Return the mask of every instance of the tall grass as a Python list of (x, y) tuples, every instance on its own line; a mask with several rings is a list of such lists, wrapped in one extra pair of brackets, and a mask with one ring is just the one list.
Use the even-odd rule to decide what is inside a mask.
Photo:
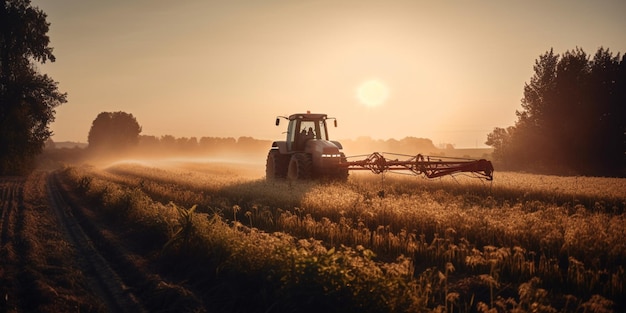
[[(280, 312), (291, 310), (306, 312), (330, 311), (335, 312), (382, 312), (419, 311), (427, 307), (431, 290), (428, 276), (416, 281), (409, 258), (401, 258), (393, 262), (374, 261), (374, 252), (359, 246), (354, 248), (346, 246), (329, 249), (315, 239), (299, 239), (283, 232), (269, 233), (245, 226), (237, 221), (229, 222), (216, 213), (197, 213), (194, 207), (186, 209), (171, 202), (167, 205), (154, 201), (139, 189), (127, 187), (92, 175), (94, 169), (69, 168), (64, 171), (63, 177), (74, 185), (86, 198), (95, 203), (102, 214), (131, 227), (134, 233), (142, 234), (149, 233), (153, 240), (162, 246), (158, 262), (175, 267), (174, 274), (182, 276), (196, 286), (209, 304), (223, 311), (273, 311)], [(223, 294), (230, 290), (237, 290), (234, 294)]]
[[(506, 308), (511, 309), (540, 305), (549, 308), (553, 305), (564, 311), (583, 307), (589, 303), (607, 305), (600, 299), (610, 299), (622, 307), (626, 279), (623, 266), (626, 259), (624, 205), (626, 196), (624, 179), (566, 178), (507, 173), (497, 174), (494, 184), (486, 184), (460, 177), (434, 180), (387, 176), (383, 182), (379, 176), (353, 174), (347, 184), (268, 182), (258, 179), (232, 179), (231, 174), (199, 170), (162, 169), (136, 165), (118, 165), (103, 171), (95, 169), (72, 169), (83, 173), (74, 177), (78, 188), (102, 182), (116, 187), (107, 187), (104, 193), (115, 195), (118, 188), (141, 193), (153, 201), (185, 207), (197, 206), (195, 217), (212, 222), (202, 227), (220, 230), (212, 235), (218, 238), (229, 232), (267, 236), (288, 236), (298, 249), (303, 245), (315, 245), (314, 251), (326, 251), (304, 261), (307, 272), (292, 264), (287, 281), (301, 281), (289, 275), (306, 275), (312, 269), (321, 276), (310, 279), (338, 279), (335, 273), (321, 271), (319, 262), (332, 262), (322, 257), (330, 251), (361, 258), (358, 264), (376, 264), (380, 270), (390, 264), (404, 268), (404, 278), (409, 272), (412, 279), (402, 281), (406, 288), (419, 291), (410, 304), (394, 304), (389, 307), (427, 307), (446, 310)], [(259, 251), (253, 262), (245, 261), (248, 255), (234, 252), (233, 247), (205, 255), (208, 260), (220, 260), (221, 254), (233, 257), (230, 262), (255, 268), (253, 264), (269, 262), (283, 248)], [(178, 223), (166, 227), (170, 241), (182, 226)], [(347, 296), (345, 288), (338, 292), (326, 286), (323, 294)], [(274, 247), (269, 243), (256, 243), (245, 248), (255, 252), (259, 246)], [(199, 241), (193, 252), (206, 245), (214, 247), (221, 244)], [(127, 199), (113, 212), (121, 212), (133, 202)], [(305, 292), (283, 282), (281, 290)], [(85, 193), (103, 194), (101, 187)], [(112, 202), (101, 195), (98, 201), (104, 204)], [(588, 188), (588, 184), (603, 186), (603, 190)], [(346, 277), (339, 280), (352, 286)], [(550, 297), (541, 295), (550, 290)], [(227, 226), (228, 231), (215, 225)]]

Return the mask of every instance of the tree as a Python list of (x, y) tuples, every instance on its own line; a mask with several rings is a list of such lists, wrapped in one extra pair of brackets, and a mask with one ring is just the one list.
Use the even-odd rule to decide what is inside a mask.
[(508, 156), (507, 150), (510, 149), (510, 143), (512, 135), (516, 127), (510, 126), (508, 129), (497, 127), (487, 136), (487, 140), (485, 144), (494, 148), (493, 156), (494, 160), (500, 161), (499, 165), (503, 165), (507, 168), (511, 169), (514, 168), (514, 164), (508, 164), (509, 158), (505, 157)]
[[(626, 54), (620, 60), (619, 55), (615, 56), (607, 49), (600, 48), (594, 56), (593, 60), (590, 64), (590, 92), (592, 99), (596, 100), (589, 115), (593, 117), (590, 136), (595, 138), (594, 145), (591, 150), (594, 160), (595, 170), (604, 175), (610, 175), (617, 167), (624, 169), (626, 162)], [(595, 154), (596, 151), (602, 151), (603, 153)]]
[(93, 122), (88, 137), (89, 149), (99, 153), (106, 152), (122, 152), (138, 145), (139, 141), (139, 135), (141, 132), (141, 127), (133, 115), (128, 113), (119, 111), (120, 112), (103, 112), (99, 114)]
[[(535, 75), (531, 78), (530, 83), (526, 83), (524, 87), (524, 97), (521, 101), (522, 111), (515, 111), (518, 119), (515, 127), (506, 129), (510, 136), (509, 140), (504, 142), (500, 150), (494, 149), (494, 156), (499, 156), (503, 159), (508, 159), (504, 162), (516, 169), (533, 169), (537, 170), (545, 166), (546, 161), (553, 153), (554, 146), (549, 137), (542, 135), (551, 130), (552, 124), (552, 117), (550, 112), (556, 112), (555, 104), (557, 71), (559, 56), (551, 49), (535, 61), (534, 69)], [(539, 151), (540, 155), (536, 153), (529, 154), (528, 151)]]
[(534, 67), (535, 73), (524, 87), (524, 97), (521, 102), (522, 110), (516, 112), (518, 119), (515, 125), (506, 129), (498, 128), (488, 135), (487, 144), (494, 147), (494, 160), (506, 168), (531, 170), (561, 174), (575, 174), (613, 176), (626, 174), (626, 95), (626, 58), (620, 59), (619, 53), (615, 57), (608, 49), (600, 48), (592, 59), (579, 47), (560, 56), (551, 50), (540, 56)]
[(38, 8), (31, 7), (30, 0), (3, 1), (0, 5), (0, 166), (0, 175), (15, 174), (22, 174), (33, 168), (35, 156), (41, 152), (47, 139), (53, 135), (48, 125), (54, 121), (54, 108), (66, 102), (67, 94), (58, 92), (57, 83), (48, 76), (38, 73), (34, 62), (42, 63), (55, 61), (47, 34), (50, 25), (46, 20), (46, 14)]

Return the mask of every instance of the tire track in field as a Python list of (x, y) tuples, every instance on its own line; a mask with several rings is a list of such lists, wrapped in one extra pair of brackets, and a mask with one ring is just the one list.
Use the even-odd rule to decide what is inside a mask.
[(90, 238), (85, 232), (61, 193), (59, 184), (52, 173), (48, 178), (47, 186), (51, 204), (57, 216), (62, 227), (68, 235), (70, 242), (75, 246), (82, 258), (80, 262), (89, 276), (89, 282), (90, 286), (106, 304), (111, 312), (146, 312), (143, 306), (122, 280), (118, 274), (98, 250)]
[(0, 188), (2, 188), (0, 195), (1, 208), (0, 235), (0, 288), (1, 292), (0, 311), (7, 311), (19, 307), (19, 300), (17, 296), (20, 288), (16, 283), (16, 276), (19, 271), (19, 262), (20, 256), (14, 242), (15, 237), (16, 211), (20, 205), (20, 201), (19, 197), (24, 184), (24, 179), (13, 177), (3, 177), (0, 181)]
[(11, 223), (10, 223), (13, 217), (14, 211), (18, 201), (17, 197), (23, 187), (23, 180), (9, 178), (2, 182), (2, 190), (0, 198), (2, 202), (2, 210), (0, 228), (0, 247), (4, 247), (9, 241)]
[(110, 305), (111, 311), (120, 312), (144, 312), (148, 311), (177, 312), (202, 312), (206, 311), (202, 300), (197, 297), (195, 293), (187, 288), (184, 282), (180, 284), (163, 277), (161, 272), (148, 266), (151, 260), (144, 259), (141, 253), (136, 254), (123, 238), (118, 237), (120, 229), (112, 229), (104, 225), (98, 224), (96, 214), (91, 210), (86, 208), (74, 194), (66, 189), (58, 173), (52, 173), (48, 178), (49, 193), (55, 210), (59, 215), (59, 219), (68, 229), (68, 235), (87, 246), (83, 248), (77, 246), (78, 254), (86, 256), (87, 261), (93, 259), (93, 265), (87, 263), (85, 268), (91, 273), (95, 291), (100, 292), (100, 297)]

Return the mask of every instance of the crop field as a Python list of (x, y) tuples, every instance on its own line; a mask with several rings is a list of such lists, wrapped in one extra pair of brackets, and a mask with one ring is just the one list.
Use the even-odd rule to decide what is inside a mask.
[(352, 173), (346, 183), (322, 181), (303, 182), (265, 181), (262, 164), (184, 160), (153, 162), (136, 160), (116, 163), (103, 168), (86, 166), (64, 168), (58, 176), (80, 197), (91, 204), (91, 209), (108, 221), (127, 229), (129, 239), (144, 246), (144, 255), (205, 302), (210, 302), (216, 311), (233, 312), (614, 312), (626, 310), (626, 214), (626, 179), (546, 176), (496, 172), (492, 182), (461, 175), (430, 180), (420, 177), (396, 174)]

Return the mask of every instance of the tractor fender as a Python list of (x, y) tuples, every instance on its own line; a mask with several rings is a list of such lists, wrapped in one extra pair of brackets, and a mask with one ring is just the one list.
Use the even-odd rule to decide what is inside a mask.
[(286, 141), (275, 141), (272, 143), (271, 150), (278, 150), (280, 154), (288, 154), (289, 152), (287, 148), (287, 144)]

